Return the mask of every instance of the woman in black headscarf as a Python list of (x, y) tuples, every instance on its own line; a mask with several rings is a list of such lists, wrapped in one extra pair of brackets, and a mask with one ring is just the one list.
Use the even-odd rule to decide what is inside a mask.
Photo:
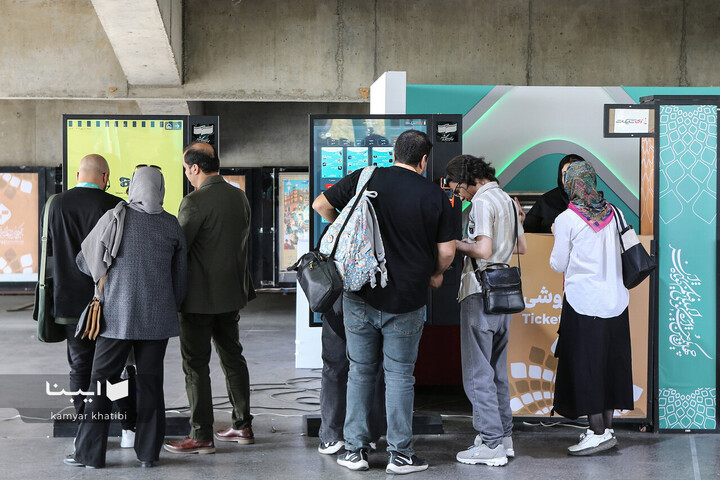
[(64, 460), (67, 465), (104, 468), (111, 409), (110, 397), (123, 394), (108, 389), (109, 381), (119, 376), (132, 347), (137, 365), (137, 424), (134, 448), (142, 467), (151, 467), (158, 458), (165, 432), (165, 411), (163, 387), (163, 362), (168, 339), (179, 334), (178, 311), (186, 293), (187, 257), (185, 237), (177, 219), (162, 208), (165, 191), (164, 178), (159, 169), (145, 166), (136, 170), (130, 183), (128, 203), (122, 202), (103, 216), (83, 242), (76, 261), (80, 270), (91, 276), (96, 284), (105, 279), (100, 298), (103, 305), (103, 319), (97, 339), (91, 377), (94, 395), (85, 408), (86, 416), (79, 425), (74, 455)]
[(583, 157), (575, 154), (569, 154), (562, 159), (558, 167), (557, 187), (543, 194), (527, 214), (524, 221), (523, 226), (526, 233), (551, 233), (551, 227), (557, 216), (568, 208), (570, 201), (566, 192), (563, 186), (563, 176), (567, 167), (572, 163), (580, 161), (585, 161)]

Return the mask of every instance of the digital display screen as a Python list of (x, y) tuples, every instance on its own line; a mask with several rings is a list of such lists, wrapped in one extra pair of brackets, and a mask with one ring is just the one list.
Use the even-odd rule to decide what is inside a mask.
[(656, 111), (652, 108), (642, 108), (642, 106), (633, 104), (627, 105), (620, 105), (606, 104), (604, 110), (604, 137), (645, 137), (654, 135), (655, 131), (655, 119)]
[[(312, 190), (309, 202), (351, 173), (367, 166), (389, 167), (393, 166), (394, 145), (399, 135), (408, 130), (417, 130), (428, 134), (428, 118), (410, 116), (403, 118), (362, 117), (324, 118), (311, 117), (311, 151), (312, 155), (310, 169), (312, 177)], [(311, 248), (315, 246), (328, 224), (323, 218), (313, 211), (313, 224), (310, 241)], [(314, 314), (314, 323), (319, 325), (321, 321), (319, 314)]]
[(39, 267), (38, 247), (39, 243), (39, 173), (0, 172), (0, 282), (37, 282)]
[(131, 179), (137, 165), (159, 165), (164, 177), (166, 190), (163, 206), (164, 210), (173, 215), (177, 215), (184, 191), (184, 173), (182, 155), (184, 144), (184, 120), (153, 119), (145, 116), (133, 119), (69, 118), (65, 119), (66, 151), (66, 190), (73, 187), (77, 184), (76, 174), (81, 159), (88, 154), (99, 154), (107, 160), (110, 168), (109, 193), (127, 200), (127, 191)]

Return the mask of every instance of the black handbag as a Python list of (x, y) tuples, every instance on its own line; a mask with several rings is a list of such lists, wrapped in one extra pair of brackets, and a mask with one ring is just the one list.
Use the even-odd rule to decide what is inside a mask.
[[(298, 282), (306, 296), (311, 310), (317, 313), (325, 313), (331, 310), (335, 302), (343, 292), (343, 280), (335, 264), (334, 258), (338, 245), (336, 240), (330, 255), (323, 254), (316, 250), (311, 251), (305, 254), (294, 264), (286, 269), (290, 271), (296, 271)], [(369, 179), (353, 203), (352, 208), (336, 236), (338, 239), (352, 215), (369, 183)]]
[[(501, 263), (489, 263), (484, 270), (478, 272), (478, 265), (475, 259), (470, 257), (476, 277), (482, 288), (482, 293), (484, 301), (484, 313), (489, 314), (512, 314), (522, 312), (525, 308), (524, 296), (522, 292), (521, 271), (520, 267), (511, 267), (507, 264)], [(513, 201), (513, 211), (515, 215), (515, 245), (517, 245), (518, 237), (518, 225), (517, 212)], [(520, 265), (520, 258), (518, 252), (518, 265)]]
[(53, 297), (53, 281), (52, 277), (46, 277), (47, 256), (48, 224), (49, 209), (52, 201), (55, 195), (51, 195), (46, 202), (43, 218), (43, 229), (41, 243), (40, 270), (38, 280), (35, 289), (34, 306), (32, 318), (38, 322), (37, 327), (37, 337), (39, 341), (47, 343), (56, 343), (66, 340), (66, 334), (64, 326), (55, 323), (55, 319), (52, 314), (54, 302)]
[(632, 226), (625, 223), (624, 218), (621, 217), (616, 207), (611, 205), (614, 211), (615, 222), (620, 242), (623, 282), (626, 288), (631, 289), (639, 285), (656, 267), (656, 263), (648, 253), (640, 242)]
[(325, 313), (331, 310), (333, 305), (343, 291), (343, 281), (331, 255), (325, 255), (316, 251), (310, 251), (302, 256), (295, 264), (288, 268), (288, 271), (297, 271), (297, 279), (308, 300), (310, 308), (314, 313)]

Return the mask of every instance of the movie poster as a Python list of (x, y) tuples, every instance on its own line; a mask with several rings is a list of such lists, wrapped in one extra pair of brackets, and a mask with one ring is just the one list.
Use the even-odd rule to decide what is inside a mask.
[(309, 241), (309, 178), (307, 173), (279, 173), (279, 241), (280, 245), (279, 252), (279, 263), (278, 267), (280, 272), (285, 272), (287, 268), (297, 261), (297, 246), (299, 240)]
[(38, 252), (39, 238), (39, 208), (38, 201), (39, 175), (35, 173), (0, 173), (0, 282), (36, 282), (39, 268)]

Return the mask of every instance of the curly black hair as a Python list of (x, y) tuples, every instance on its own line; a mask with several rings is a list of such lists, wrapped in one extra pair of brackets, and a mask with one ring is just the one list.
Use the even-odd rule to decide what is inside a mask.
[(468, 185), (476, 185), (476, 180), (486, 180), (498, 182), (495, 173), (495, 168), (490, 165), (490, 163), (485, 161), (484, 157), (477, 157), (466, 154), (455, 157), (449, 161), (446, 167), (446, 180), (449, 182), (464, 183)]

